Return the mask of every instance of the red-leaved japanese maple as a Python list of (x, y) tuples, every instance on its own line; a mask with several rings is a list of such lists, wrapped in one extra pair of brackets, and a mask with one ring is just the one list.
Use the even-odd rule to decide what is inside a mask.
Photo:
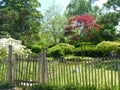
[(74, 31), (76, 28), (79, 29), (79, 34), (76, 34), (77, 38), (79, 36), (77, 35), (82, 36), (82, 34), (88, 34), (92, 36), (92, 37), (97, 35), (90, 33), (89, 33), (91, 29), (93, 29), (97, 31), (100, 31), (98, 30), (102, 28), (102, 27), (96, 23), (95, 17), (92, 16), (87, 14), (86, 14), (79, 16), (75, 16), (71, 17), (68, 21), (69, 25), (66, 27), (65, 28), (65, 34), (64, 32), (65, 36), (69, 35), (73, 35), (75, 38), (75, 31)]

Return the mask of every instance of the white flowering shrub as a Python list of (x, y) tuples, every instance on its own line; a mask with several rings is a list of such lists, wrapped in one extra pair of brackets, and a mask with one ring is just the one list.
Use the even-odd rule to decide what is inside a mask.
[(12, 50), (14, 55), (16, 53), (20, 55), (20, 54), (24, 55), (22, 54), (27, 55), (32, 52), (29, 50), (31, 49), (27, 49), (24, 45), (20, 44), (22, 43), (22, 41), (13, 39), (14, 38), (1, 38), (0, 41), (0, 55), (8, 55), (8, 50), (9, 52), (8, 48), (9, 50), (8, 46), (11, 45), (12, 45)]

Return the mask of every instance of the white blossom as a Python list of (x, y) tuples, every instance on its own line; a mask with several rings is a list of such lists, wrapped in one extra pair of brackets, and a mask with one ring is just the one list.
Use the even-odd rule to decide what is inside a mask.
[(30, 49), (27, 49), (23, 44), (22, 46), (22, 41), (13, 39), (14, 38), (1, 38), (0, 41), (0, 55), (6, 54), (7, 56), (8, 52), (8, 46), (11, 45), (12, 45), (13, 54), (16, 54), (14, 53), (19, 54), (24, 54), (29, 55), (27, 54), (31, 53)]

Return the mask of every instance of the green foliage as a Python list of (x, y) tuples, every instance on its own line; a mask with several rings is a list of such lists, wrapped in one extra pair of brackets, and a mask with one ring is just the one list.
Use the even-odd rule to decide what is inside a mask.
[(93, 4), (98, 0), (71, 0), (66, 9), (66, 13), (68, 17), (70, 17), (76, 15), (90, 14), (96, 17), (100, 14), (100, 10), (98, 6), (94, 6)]
[[(3, 20), (2, 21), (0, 17), (0, 26), (2, 25), (1, 31), (4, 30), (5, 30), (10, 34), (12, 38), (18, 39), (24, 41), (24, 45), (26, 45), (26, 43), (30, 43), (31, 41), (31, 40), (33, 41), (37, 41), (36, 36), (38, 37), (38, 33), (41, 28), (41, 23), (42, 15), (41, 13), (37, 8), (41, 7), (40, 6), (40, 2), (39, 4), (38, 0), (19, 0), (21, 1), (17, 0), (15, 1), (13, 0), (2, 0), (0, 4), (1, 9), (7, 8), (8, 11), (5, 10), (3, 11), (4, 13), (0, 12), (1, 17), (2, 16)], [(33, 43), (31, 43), (31, 44), (35, 44)], [(2, 15), (1, 14), (2, 13)]]
[(0, 37), (7, 37), (8, 34), (13, 34), (14, 31), (13, 26), (14, 28), (13, 24), (14, 25), (16, 20), (18, 20), (18, 13), (12, 10), (8, 10), (8, 8), (1, 8), (0, 11), (0, 29), (1, 27), (0, 32)]
[(43, 88), (42, 85), (36, 85), (32, 87), (24, 87), (23, 90), (42, 90), (44, 87), (44, 90), (118, 90), (118, 87), (107, 87), (103, 86), (98, 88), (95, 86), (94, 85), (90, 86), (82, 86), (78, 84), (79, 85), (70, 84), (66, 84), (68, 85), (62, 86), (49, 85), (45, 85)]
[(107, 55), (111, 52), (109, 51), (117, 51), (118, 47), (120, 47), (120, 42), (116, 42), (106, 41), (102, 41), (101, 43), (97, 44), (96, 48), (98, 49), (96, 50), (99, 50), (105, 54), (106, 55)]
[(59, 58), (61, 56), (72, 54), (74, 49), (74, 46), (73, 46), (69, 44), (59, 43), (61, 44), (59, 44), (48, 49), (47, 54), (49, 56), (51, 56), (55, 58)]
[(92, 43), (90, 42), (80, 42), (80, 40), (76, 41), (73, 45), (77, 48), (81, 46), (81, 45), (88, 46), (92, 46)]
[(96, 90), (98, 89), (94, 86), (83, 86), (71, 84), (67, 85), (63, 88), (66, 90)]
[(120, 13), (120, 0), (107, 0), (107, 2), (103, 5), (110, 10), (111, 9)]
[(99, 41), (107, 40), (108, 41), (114, 41), (115, 39), (116, 34), (116, 30), (115, 26), (119, 24), (118, 23), (120, 17), (119, 13), (113, 12), (108, 12), (110, 13), (103, 14), (101, 15), (97, 21), (97, 22), (103, 26), (102, 30), (100, 30), (98, 37), (97, 37)]
[(110, 13), (102, 14), (98, 20), (99, 23), (105, 27), (103, 28), (108, 28), (109, 29), (114, 28), (114, 26), (118, 25), (118, 21), (120, 17), (119, 13), (113, 12), (108, 12)]
[(78, 56), (82, 56), (84, 53), (84, 56), (93, 57), (102, 57), (103, 55), (103, 54), (99, 49), (98, 51), (95, 47), (95, 45), (85, 45), (87, 46), (82, 46), (82, 48), (80, 47), (74, 49), (74, 55)]
[(41, 50), (41, 46), (36, 44), (34, 46), (33, 44), (31, 51), (34, 53), (39, 53)]
[(60, 12), (61, 10), (60, 6), (56, 5), (55, 2), (55, 0), (54, 1), (53, 3), (52, 1), (52, 4), (44, 11), (45, 13), (44, 14), (44, 18), (42, 24), (42, 29), (41, 34), (45, 34), (45, 36), (44, 36), (46, 40), (44, 41), (46, 41), (50, 44), (58, 44), (61, 37), (63, 37), (63, 30), (67, 22), (67, 18), (63, 15), (62, 16)]
[(87, 1), (83, 0), (71, 0), (71, 1), (67, 7), (68, 14), (67, 12), (68, 16), (78, 15), (81, 15), (89, 12), (90, 10), (90, 5)]
[(8, 82), (0, 82), (0, 89), (7, 89), (11, 88)]

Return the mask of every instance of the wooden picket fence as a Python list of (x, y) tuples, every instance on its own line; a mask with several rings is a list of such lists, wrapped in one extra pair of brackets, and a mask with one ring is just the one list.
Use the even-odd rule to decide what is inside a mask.
[(47, 84), (59, 86), (62, 86), (70, 84), (79, 85), (83, 86), (86, 85), (93, 85), (97, 87), (103, 87), (101, 86), (108, 87), (119, 87), (120, 85), (120, 59), (118, 58), (82, 58), (70, 59), (66, 59), (63, 57), (59, 58), (61, 59), (53, 60), (46, 60), (45, 49), (43, 48), (40, 54), (36, 57), (17, 55), (12, 56), (12, 48), (10, 45), (9, 50), (9, 54), (7, 58), (4, 55), (4, 57), (0, 59), (0, 81), (4, 82), (7, 81), (11, 84), (11, 86), (15, 85), (16, 86), (30, 86), (40, 84), (44, 85)]

